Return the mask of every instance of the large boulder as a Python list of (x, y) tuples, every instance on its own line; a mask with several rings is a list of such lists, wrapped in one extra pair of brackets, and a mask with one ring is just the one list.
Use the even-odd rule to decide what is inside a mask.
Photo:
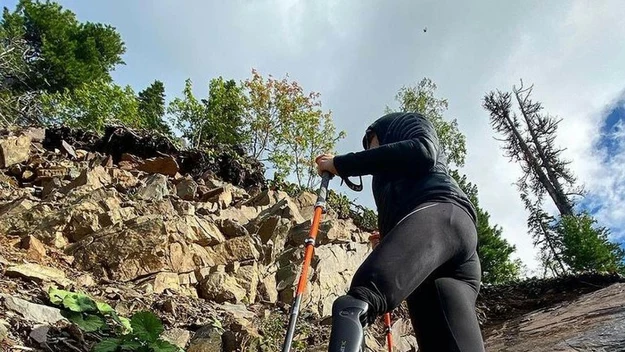
[(158, 272), (165, 271), (171, 267), (171, 261), (168, 255), (168, 237), (162, 217), (158, 215), (147, 215), (130, 220), (124, 223), (108, 227), (84, 238), (68, 249), (69, 253), (75, 256), (75, 265), (82, 270), (89, 270), (101, 276), (116, 280), (126, 281)]
[(175, 158), (171, 156), (165, 156), (161, 157), (150, 158), (144, 161), (140, 162), (137, 166), (137, 170), (142, 171), (147, 173), (168, 175), (169, 176), (173, 176), (177, 174), (179, 170), (178, 164)]
[(251, 236), (244, 236), (240, 237), (236, 237), (228, 240), (213, 247), (212, 248), (215, 254), (215, 262), (218, 264), (225, 264), (237, 261), (240, 262), (258, 260), (260, 257), (260, 253), (257, 247), (258, 245), (257, 241)]
[(230, 273), (226, 273), (224, 267), (223, 269), (212, 272), (203, 280), (199, 283), (198, 290), (198, 295), (202, 298), (220, 303), (227, 302), (237, 303), (243, 301), (243, 299), (247, 297), (248, 293), (239, 283), (235, 277)]
[(73, 180), (70, 184), (63, 188), (63, 192), (66, 193), (73, 190), (79, 189), (80, 191), (87, 192), (95, 190), (99, 188), (107, 186), (112, 182), (111, 177), (107, 171), (101, 166), (97, 166), (92, 169), (84, 169), (77, 178)]
[(137, 194), (137, 198), (141, 200), (148, 201), (158, 202), (163, 200), (163, 198), (169, 195), (169, 190), (167, 181), (167, 177), (161, 174), (153, 174), (148, 177), (144, 186), (138, 190)]
[(11, 137), (0, 139), (0, 168), (7, 168), (13, 165), (27, 161), (29, 159), (31, 139), (30, 136), (23, 135), (18, 137)]

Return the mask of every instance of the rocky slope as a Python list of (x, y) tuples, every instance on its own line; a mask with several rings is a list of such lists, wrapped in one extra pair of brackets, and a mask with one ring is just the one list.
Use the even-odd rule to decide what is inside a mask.
[[(302, 259), (303, 242), (308, 232), (316, 195), (307, 192), (292, 198), (282, 191), (266, 189), (261, 165), (236, 151), (220, 152), (181, 151), (166, 139), (112, 127), (102, 137), (63, 128), (3, 131), (0, 136), (0, 344), (5, 350), (88, 351), (102, 335), (82, 332), (71, 325), (49, 301), (47, 292), (50, 286), (86, 293), (110, 304), (123, 317), (145, 308), (153, 311), (164, 321), (166, 338), (188, 351), (279, 351), (288, 311)], [(521, 341), (540, 331), (544, 340), (557, 335), (579, 344), (580, 334), (554, 335), (547, 330), (565, 325), (532, 325), (531, 320), (547, 321), (540, 309), (576, 300), (565, 307), (584, 306), (587, 312), (597, 300), (619, 302), (624, 297), (618, 286), (609, 286), (620, 277), (594, 276), (549, 282), (528, 282), (511, 287), (486, 288), (480, 297), (479, 310), (489, 350), (523, 350)], [(350, 220), (339, 219), (330, 208), (321, 226), (294, 347), (301, 351), (324, 351), (332, 302), (344, 292), (355, 269), (370, 251), (369, 235)], [(397, 351), (416, 351), (416, 342), (402, 308), (395, 312), (393, 330)], [(381, 325), (368, 330), (367, 341), (370, 351), (385, 351)], [(620, 314), (615, 305), (608, 305), (592, 323), (598, 337), (609, 320), (604, 315)], [(532, 351), (556, 345), (528, 345)], [(581, 319), (583, 310), (565, 314)], [(607, 286), (609, 291), (596, 291), (593, 296), (582, 296)], [(546, 310), (555, 322), (553, 310)]]

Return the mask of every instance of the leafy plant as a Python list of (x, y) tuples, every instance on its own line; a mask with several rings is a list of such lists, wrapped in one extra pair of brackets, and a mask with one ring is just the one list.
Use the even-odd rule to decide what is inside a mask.
[(247, 140), (246, 147), (251, 156), (265, 162), (269, 162), (278, 177), (284, 178), (294, 176), (299, 186), (313, 187), (319, 180), (314, 164), (314, 158), (321, 153), (332, 153), (336, 142), (345, 137), (345, 131), (337, 133), (331, 117), (331, 112), (324, 112), (321, 107), (320, 94), (315, 92), (305, 93), (302, 87), (295, 81), (290, 81), (288, 77), (277, 79), (270, 75), (266, 78), (261, 76), (256, 70), (252, 70), (252, 77), (243, 83), (247, 99), (246, 114)]
[(118, 31), (111, 26), (98, 23), (78, 21), (75, 14), (53, 1), (20, 0), (12, 13), (5, 7), (0, 25), (10, 38), (24, 40), (28, 49), (27, 54), (19, 57), (27, 75), (22, 79), (13, 81), (13, 89), (21, 92), (43, 90), (49, 92), (62, 92), (66, 89), (72, 90), (86, 83), (99, 80), (111, 81), (110, 72), (119, 64), (123, 64), (121, 56), (125, 51), (125, 46)]
[(98, 332), (109, 333), (115, 336), (106, 338), (94, 346), (93, 352), (112, 352), (125, 351), (148, 352), (176, 352), (181, 351), (178, 347), (160, 338), (164, 330), (162, 323), (152, 312), (144, 311), (135, 313), (130, 320), (119, 316), (115, 310), (107, 303), (94, 300), (85, 294), (61, 290), (51, 287), (49, 294), (50, 303), (66, 308), (61, 311), (62, 315), (86, 332)]
[[(282, 315), (276, 314), (272, 314), (260, 322), (260, 330), (262, 334), (259, 343), (259, 348), (261, 352), (277, 351), (281, 350), (284, 339), (284, 332), (286, 329), (286, 324)], [(306, 340), (312, 331), (310, 324), (304, 319), (302, 319), (295, 329), (295, 336), (291, 348), (292, 351), (306, 351), (308, 346)]]
[(66, 89), (62, 92), (44, 94), (42, 100), (44, 107), (44, 115), (49, 123), (58, 123), (69, 126), (90, 129), (101, 132), (107, 123), (121, 123), (129, 127), (143, 127), (143, 122), (139, 116), (139, 104), (134, 92), (130, 86), (123, 87), (101, 80), (86, 83), (73, 90)]

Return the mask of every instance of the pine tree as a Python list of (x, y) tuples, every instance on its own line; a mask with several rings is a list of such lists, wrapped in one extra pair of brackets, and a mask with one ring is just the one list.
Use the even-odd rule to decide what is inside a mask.
[(165, 109), (165, 90), (164, 85), (161, 81), (155, 80), (150, 86), (138, 93), (138, 108), (143, 127), (161, 132), (165, 134), (171, 134), (170, 126), (164, 121)]
[[(624, 256), (622, 251), (608, 239), (609, 232), (604, 228), (594, 228), (595, 220), (589, 215), (575, 212), (575, 196), (584, 196), (583, 187), (578, 186), (574, 175), (568, 167), (570, 161), (563, 159), (562, 150), (556, 146), (557, 128), (561, 120), (542, 112), (542, 103), (534, 101), (530, 98), (533, 86), (524, 89), (522, 80), (519, 88), (513, 87), (512, 92), (491, 91), (484, 96), (483, 106), (490, 114), (490, 119), (493, 129), (504, 137), (502, 141), (505, 154), (510, 160), (519, 164), (523, 173), (517, 183), (521, 198), (529, 212), (528, 227), (534, 239), (534, 244), (540, 248), (540, 259), (545, 270), (557, 275), (584, 270), (621, 270)], [(557, 216), (550, 215), (544, 209), (544, 202), (547, 194), (558, 210)], [(519, 115), (512, 111), (512, 99), (513, 95), (518, 106)], [(590, 245), (593, 249), (588, 251)]]

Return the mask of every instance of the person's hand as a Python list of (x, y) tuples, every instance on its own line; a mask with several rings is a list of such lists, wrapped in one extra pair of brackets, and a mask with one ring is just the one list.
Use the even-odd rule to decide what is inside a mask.
[(334, 155), (328, 154), (321, 154), (323, 155), (319, 155), (316, 159), (318, 174), (321, 176), (325, 170), (326, 171), (329, 172), (334, 175), (337, 175), (337, 171), (334, 165)]

